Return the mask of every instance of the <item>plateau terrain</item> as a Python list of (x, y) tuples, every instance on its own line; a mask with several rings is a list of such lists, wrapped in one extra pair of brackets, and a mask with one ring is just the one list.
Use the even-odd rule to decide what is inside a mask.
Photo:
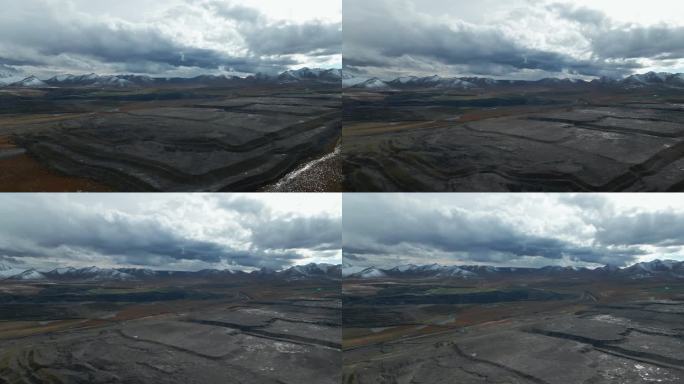
[(542, 384), (581, 383), (681, 383), (684, 379), (684, 362), (681, 355), (684, 345), (682, 322), (684, 314), (684, 262), (655, 260), (623, 268), (608, 266), (596, 269), (563, 267), (517, 268), (470, 266), (409, 265), (392, 268), (345, 268), (343, 287), (343, 347), (344, 361), (343, 382), (347, 384), (380, 383), (508, 383)]
[(208, 270), (193, 272), (156, 271), (144, 269), (62, 268), (50, 271), (17, 271), (5, 266), (0, 270), (0, 383), (278, 383), (339, 383), (341, 359), (341, 322), (340, 267), (326, 264), (311, 264), (278, 271), (263, 269), (251, 273), (225, 270)]
[(345, 79), (344, 103), (343, 164), (346, 191), (418, 191), (433, 192), (456, 191), (466, 192), (489, 191), (567, 192), (678, 191), (684, 190), (684, 141), (684, 75), (651, 72), (618, 80), (604, 78), (591, 81), (550, 78), (534, 81), (514, 81), (483, 78), (403, 77), (388, 82), (375, 78), (364, 81)]
[(31, 77), (0, 87), (0, 191), (163, 191), (167, 192), (200, 191), (341, 191), (341, 171), (339, 141), (341, 129), (341, 70), (303, 69), (283, 72), (277, 76), (258, 75), (245, 78), (207, 75), (190, 78), (158, 78), (134, 75), (62, 75), (47, 79)]

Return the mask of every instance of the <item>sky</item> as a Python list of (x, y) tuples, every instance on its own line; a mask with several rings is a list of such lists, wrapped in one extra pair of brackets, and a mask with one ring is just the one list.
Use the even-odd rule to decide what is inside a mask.
[(341, 264), (341, 196), (337, 194), (267, 194), (0, 194), (0, 263), (10, 267), (46, 271), (61, 267), (83, 267), (96, 266), (104, 268), (126, 267), (171, 270), (231, 269), (248, 271), (264, 267), (280, 269), (312, 262)]
[(684, 2), (672, 0), (628, 1), (606, 0), (372, 0), (344, 0), (344, 68), (359, 77), (377, 77), (387, 80), (407, 75), (473, 76), (530, 80), (553, 77), (590, 79), (605, 76), (616, 78), (649, 71), (684, 72)]
[(664, 259), (684, 261), (684, 196), (676, 194), (486, 194), (345, 194), (343, 198), (343, 259), (345, 264), (361, 266), (391, 267), (404, 264), (481, 265), (524, 267), (540, 267), (552, 265), (596, 267), (605, 265), (628, 266), (637, 262)]
[(176, 76), (186, 77), (201, 74), (227, 74), (244, 75), (258, 72), (273, 73), (304, 67), (341, 68), (342, 28), (341, 0), (127, 0), (105, 1), (79, 0), (0, 0), (0, 74), (6, 77), (32, 74), (42, 78), (58, 74), (119, 74), (123, 73), (144, 74), (163, 77)]

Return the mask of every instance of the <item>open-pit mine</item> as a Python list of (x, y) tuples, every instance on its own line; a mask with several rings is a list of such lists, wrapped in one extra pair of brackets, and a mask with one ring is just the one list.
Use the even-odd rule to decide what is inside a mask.
[(562, 84), (526, 83), (493, 84), (474, 89), (422, 88), (386, 89), (350, 89), (345, 91), (344, 102), (345, 125), (343, 134), (345, 191), (412, 191), (439, 192), (450, 191), (469, 192), (488, 191), (571, 192), (598, 191), (680, 191), (684, 189), (684, 101), (681, 88), (648, 87), (630, 88), (592, 83)]
[(530, 384), (601, 383), (684, 383), (684, 335), (682, 327), (684, 316), (684, 282), (680, 279), (621, 280), (598, 274), (593, 277), (561, 272), (557, 274), (515, 273), (497, 277), (464, 279), (454, 278), (346, 278), (343, 285), (343, 351), (344, 359), (343, 382), (347, 384), (391, 383), (457, 383), (461, 384), (502, 383)]
[(257, 83), (242, 79), (217, 85), (167, 84), (122, 88), (76, 87), (70, 86), (35, 88), (7, 87), (0, 91), (0, 191), (167, 191), (337, 191), (341, 189), (341, 166), (338, 158), (341, 127), (341, 98), (339, 85), (311, 82), (301, 84)]
[(324, 278), (290, 280), (274, 277), (234, 276), (229, 278), (216, 272), (216, 276), (174, 276), (143, 278), (126, 281), (4, 281), (0, 283), (0, 384), (27, 383), (246, 383), (339, 383), (341, 360), (341, 309), (339, 281)]

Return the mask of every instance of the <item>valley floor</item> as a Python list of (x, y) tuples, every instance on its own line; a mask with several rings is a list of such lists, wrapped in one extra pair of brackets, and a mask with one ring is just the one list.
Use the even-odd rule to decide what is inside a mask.
[[(212, 295), (202, 298), (172, 300), (172, 295), (162, 295), (155, 290), (134, 288), (100, 289), (108, 292), (97, 301), (65, 306), (58, 302), (41, 306), (48, 308), (42, 312), (30, 304), (16, 304), (22, 312), (0, 324), (0, 383), (280, 383), (338, 383), (341, 362), (340, 341), (340, 299), (314, 284), (310, 286), (291, 285), (276, 287), (227, 287), (216, 286), (208, 290)], [(110, 302), (108, 295), (120, 295), (125, 291), (128, 298), (145, 301), (136, 303)]]
[[(362, 306), (345, 306), (344, 351), (344, 384), (384, 383), (509, 383), (542, 384), (583, 383), (589, 384), (610, 383), (630, 384), (647, 382), (676, 383), (684, 382), (684, 360), (680, 354), (684, 349), (684, 331), (681, 325), (684, 318), (684, 296), (655, 293), (665, 291), (655, 286), (646, 284), (640, 288), (627, 284), (624, 292), (612, 292), (604, 285), (599, 285), (604, 291), (595, 294), (585, 290), (586, 286), (557, 283), (546, 286), (550, 290), (575, 290), (577, 294), (574, 298), (546, 301), (527, 300), (467, 305), (442, 305), (426, 303), (418, 305), (395, 305), (382, 307), (377, 310)], [(667, 289), (681, 292), (681, 282)], [(631, 299), (625, 297), (636, 291), (642, 291)], [(363, 292), (357, 285), (352, 291)], [(393, 313), (383, 319), (379, 315)], [(390, 289), (404, 289), (399, 286)]]

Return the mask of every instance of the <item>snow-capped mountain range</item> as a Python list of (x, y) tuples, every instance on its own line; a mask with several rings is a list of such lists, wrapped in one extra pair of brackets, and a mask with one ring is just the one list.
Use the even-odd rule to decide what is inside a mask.
[(39, 271), (35, 269), (21, 269), (2, 264), (0, 264), (0, 280), (13, 281), (119, 281), (140, 280), (158, 278), (227, 278), (232, 276), (257, 277), (271, 277), (292, 280), (312, 278), (341, 278), (341, 265), (311, 263), (306, 265), (300, 265), (277, 271), (265, 268), (251, 272), (247, 272), (236, 270), (223, 270), (207, 269), (194, 272), (180, 271), (158, 271), (147, 269), (123, 268), (101, 268), (97, 267), (77, 268), (70, 267), (60, 268), (48, 271)]
[(610, 265), (594, 269), (579, 267), (549, 266), (541, 268), (526, 268), (498, 267), (477, 265), (445, 266), (436, 264), (426, 265), (403, 265), (389, 268), (369, 267), (362, 267), (345, 264), (342, 270), (342, 276), (346, 278), (363, 279), (403, 277), (404, 278), (447, 278), (470, 279), (487, 278), (499, 276), (522, 275), (554, 275), (558, 274), (578, 276), (597, 277), (612, 276), (621, 278), (640, 279), (659, 277), (668, 278), (684, 279), (684, 262), (669, 260), (655, 260), (648, 262), (641, 262), (628, 267), (621, 268)]
[(303, 68), (298, 70), (289, 70), (282, 73), (278, 76), (278, 80), (282, 83), (298, 82), (305, 81), (321, 81), (334, 83), (342, 80), (342, 69), (315, 69)]
[(34, 76), (30, 76), (21, 80), (10, 84), (10, 86), (16, 87), (27, 88), (39, 88), (48, 87), (49, 85), (45, 82), (41, 80)]
[(622, 83), (638, 87), (643, 86), (663, 84), (668, 85), (684, 86), (684, 73), (673, 74), (664, 72), (657, 73), (655, 72), (649, 72), (645, 74), (639, 74), (630, 76), (623, 80)]
[(342, 81), (342, 69), (318, 69), (302, 68), (297, 70), (288, 70), (276, 76), (264, 74), (258, 74), (244, 78), (235, 76), (217, 75), (202, 75), (191, 78), (161, 78), (137, 75), (98, 75), (93, 73), (82, 75), (63, 74), (46, 79), (40, 79), (35, 76), (31, 76), (19, 79), (14, 76), (0, 74), (0, 86), (4, 86), (20, 88), (76, 87), (120, 88), (137, 87), (156, 85), (181, 85), (185, 84), (192, 85), (196, 84), (203, 85), (225, 85), (240, 82), (268, 82), (286, 84), (305, 82), (332, 83), (338, 83)]
[[(372, 78), (361, 82), (353, 83), (348, 83), (351, 88), (369, 89), (378, 90), (394, 90), (387, 81), (385, 82), (377, 78)], [(343, 84), (345, 84), (344, 82), (343, 80)], [(346, 79), (349, 80), (351, 79)]]
[(382, 90), (396, 90), (417, 88), (460, 89), (464, 90), (473, 89), (478, 89), (497, 86), (531, 85), (552, 86), (615, 86), (623, 88), (641, 88), (659, 86), (678, 88), (684, 88), (684, 74), (679, 74), (648, 72), (650, 73), (632, 75), (620, 80), (604, 78), (587, 81), (576, 79), (545, 78), (540, 80), (529, 81), (525, 80), (498, 80), (489, 78), (471, 77), (441, 77), (436, 75), (425, 77), (408, 76), (400, 77), (390, 81), (384, 81), (376, 77), (368, 79), (357, 78), (347, 73), (342, 75), (343, 88)]
[(35, 76), (21, 77), (16, 73), (0, 72), (0, 86), (23, 88), (72, 87), (126, 88), (156, 85), (179, 85), (186, 84), (219, 85), (230, 84), (241, 81), (264, 82), (287, 84), (306, 82), (335, 83), (341, 82), (344, 88), (383, 90), (396, 90), (416, 88), (457, 89), (467, 90), (499, 86), (532, 85), (555, 86), (586, 86), (590, 85), (615, 86), (626, 88), (641, 88), (659, 86), (684, 88), (684, 74), (680, 73), (652, 72), (632, 75), (622, 79), (603, 78), (587, 81), (576, 79), (545, 78), (540, 80), (501, 80), (477, 77), (441, 77), (437, 75), (423, 77), (405, 76), (388, 81), (377, 78), (359, 78), (341, 69), (320, 69), (303, 68), (296, 70), (289, 70), (277, 75), (258, 74), (244, 78), (224, 75), (203, 75), (190, 78), (165, 78), (136, 75), (102, 75), (92, 74), (78, 75), (64, 74), (41, 80)]
[(549, 266), (541, 268), (523, 268), (474, 265), (446, 266), (437, 264), (423, 265), (408, 264), (388, 268), (355, 266), (346, 263), (341, 265), (314, 263), (294, 266), (278, 271), (266, 268), (248, 272), (237, 270), (224, 270), (208, 269), (194, 272), (182, 271), (159, 271), (147, 269), (125, 268), (102, 268), (96, 267), (78, 268), (68, 267), (55, 269), (48, 271), (39, 271), (35, 269), (23, 269), (0, 263), (0, 280), (14, 281), (23, 280), (67, 281), (71, 280), (86, 281), (120, 281), (178, 277), (185, 278), (224, 278), (244, 276), (257, 278), (262, 277), (272, 277), (293, 280), (313, 278), (340, 278), (363, 279), (386, 278), (444, 278), (471, 279), (490, 278), (499, 276), (530, 275), (562, 275), (596, 277), (614, 277), (634, 279), (661, 278), (669, 278), (684, 279), (684, 262), (671, 260), (655, 260), (637, 263), (628, 267), (620, 267), (609, 265), (593, 269), (581, 267), (559, 266)]

